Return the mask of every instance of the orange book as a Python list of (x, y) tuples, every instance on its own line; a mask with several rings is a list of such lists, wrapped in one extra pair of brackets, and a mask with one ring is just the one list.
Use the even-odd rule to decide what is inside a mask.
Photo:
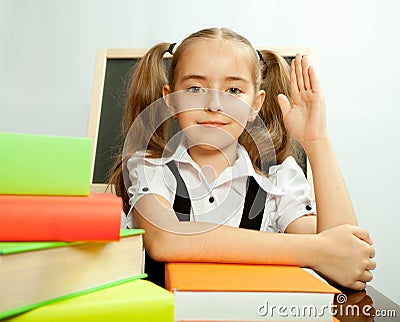
[(112, 194), (92, 194), (88, 196), (48, 196), (8, 195), (0, 195), (0, 241), (111, 241), (120, 239), (120, 229), (122, 205), (122, 200), (118, 197)]
[(341, 292), (327, 283), (309, 271), (297, 266), (259, 265), (206, 263), (167, 263), (166, 268), (166, 288), (175, 294), (175, 321), (250, 321), (285, 320), (304, 321), (308, 320), (323, 321), (332, 321), (332, 316), (334, 295)]

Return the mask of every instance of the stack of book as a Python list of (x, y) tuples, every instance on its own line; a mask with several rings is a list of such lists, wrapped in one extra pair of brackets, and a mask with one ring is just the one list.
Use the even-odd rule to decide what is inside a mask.
[(91, 140), (87, 138), (78, 138), (5, 133), (0, 133), (0, 242), (0, 318), (12, 321), (83, 321), (92, 320), (123, 321), (127, 320), (154, 321), (173, 321), (173, 294), (141, 278), (147, 276), (143, 273), (142, 230), (120, 230), (122, 201), (113, 194), (90, 194)]

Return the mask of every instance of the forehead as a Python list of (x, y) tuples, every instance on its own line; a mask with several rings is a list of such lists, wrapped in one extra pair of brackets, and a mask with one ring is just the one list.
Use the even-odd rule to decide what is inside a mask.
[(245, 45), (235, 41), (215, 39), (210, 40), (198, 40), (188, 45), (182, 54), (177, 64), (175, 73), (176, 81), (188, 74), (203, 75), (210, 79), (215, 79), (224, 78), (232, 76), (240, 76), (254, 82), (254, 67), (250, 56), (249, 49)]

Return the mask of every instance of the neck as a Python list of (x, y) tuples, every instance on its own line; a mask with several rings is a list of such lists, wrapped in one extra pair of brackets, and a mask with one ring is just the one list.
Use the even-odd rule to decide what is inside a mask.
[(237, 157), (236, 152), (237, 148), (237, 144), (231, 144), (222, 150), (210, 148), (209, 146), (196, 145), (189, 148), (188, 152), (192, 159), (198, 164), (202, 171), (208, 182), (214, 181), (227, 167), (232, 166), (235, 161)]

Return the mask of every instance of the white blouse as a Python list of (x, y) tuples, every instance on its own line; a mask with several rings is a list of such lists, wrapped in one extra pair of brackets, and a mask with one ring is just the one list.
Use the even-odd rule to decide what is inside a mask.
[[(185, 146), (182, 142), (171, 157), (157, 159), (144, 157), (144, 153), (137, 152), (128, 160), (127, 164), (131, 186), (127, 189), (130, 197), (131, 210), (144, 194), (156, 194), (163, 197), (173, 206), (177, 186), (176, 179), (167, 165), (169, 161), (174, 160), (187, 187), (191, 202), (191, 209), (190, 220), (194, 222), (207, 222), (239, 227), (242, 215), (246, 193), (246, 183), (249, 176), (253, 176), (259, 185), (267, 194), (261, 227), (261, 231), (284, 232), (287, 226), (294, 220), (304, 215), (315, 214), (316, 209), (315, 204), (310, 198), (310, 188), (302, 170), (293, 157), (288, 157), (282, 164), (270, 167), (268, 177), (260, 175), (255, 172), (247, 152), (242, 146), (238, 145), (236, 162), (222, 172), (214, 182), (208, 183), (199, 167), (191, 158)], [(130, 210), (122, 227), (134, 228), (132, 212)]]

